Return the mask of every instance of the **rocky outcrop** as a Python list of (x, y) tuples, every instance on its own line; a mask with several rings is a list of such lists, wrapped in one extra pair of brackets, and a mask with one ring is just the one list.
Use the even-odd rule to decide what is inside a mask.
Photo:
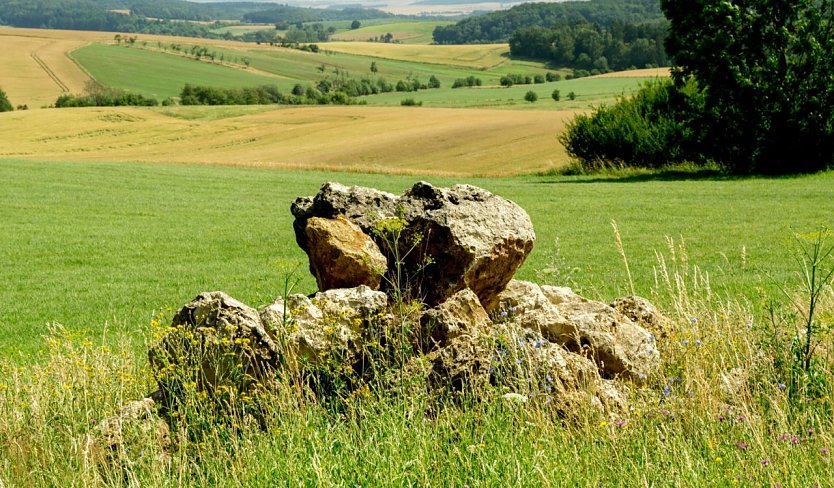
[(316, 277), (319, 290), (325, 290), (356, 287), (363, 284), (373, 289), (379, 289), (382, 276), (387, 269), (387, 261), (375, 242), (356, 225), (340, 215), (332, 219), (313, 217), (308, 220), (305, 230), (308, 246), (308, 253), (311, 273)]
[[(292, 206), (297, 243), (309, 254), (316, 254), (306, 230), (312, 217), (332, 218), (343, 216), (357, 225), (367, 234), (373, 236), (382, 250), (388, 254), (388, 271), (408, 278), (407, 283), (398, 283), (399, 287), (407, 289), (430, 305), (437, 305), (464, 288), (472, 289), (487, 308), (493, 306), (496, 297), (524, 261), (534, 245), (535, 235), (529, 215), (516, 204), (477, 187), (466, 185), (457, 185), (450, 188), (438, 188), (421, 181), (400, 197), (376, 190), (359, 187), (347, 187), (333, 183), (326, 183), (316, 196), (298, 198)], [(384, 221), (398, 218), (401, 224), (394, 233), (385, 233)]]
[(654, 335), (644, 329), (609, 305), (585, 299), (563, 288), (542, 286), (514, 279), (499, 296), (499, 314), (510, 316), (523, 327), (540, 332), (547, 339), (592, 359), (597, 365), (601, 374), (607, 378), (622, 377), (637, 381), (642, 380), (659, 368), (660, 358)]

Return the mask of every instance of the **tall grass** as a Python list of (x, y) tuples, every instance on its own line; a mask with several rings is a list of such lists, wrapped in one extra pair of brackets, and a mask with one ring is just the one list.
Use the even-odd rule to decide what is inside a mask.
[[(100, 469), (91, 446), (101, 419), (113, 414), (128, 400), (140, 398), (153, 389), (145, 363), (122, 351), (94, 345), (85, 338), (57, 327), (45, 339), (49, 352), (43, 364), (25, 365), (0, 362), (0, 478), (10, 486), (141, 485), (303, 485), (598, 486), (824, 486), (834, 475), (830, 451), (834, 446), (831, 387), (832, 357), (830, 330), (818, 329), (815, 366), (824, 380), (818, 389), (793, 397), (780, 379), (790, 365), (780, 363), (784, 341), (800, 337), (805, 318), (793, 312), (789, 301), (760, 303), (715, 294), (705, 273), (689, 260), (685, 244), (670, 240), (666, 249), (658, 250), (651, 298), (667, 304), (669, 322), (659, 344), (663, 357), (663, 374), (631, 392), (631, 409), (611, 418), (587, 411), (565, 420), (541, 403), (509, 404), (497, 396), (482, 401), (465, 398), (439, 404), (426, 396), (382, 397), (371, 388), (353, 396), (342, 413), (333, 413), (322, 404), (287, 387), (271, 406), (269, 427), (221, 424), (197, 437), (174, 432), (171, 452), (161, 452), (146, 432), (131, 437), (123, 452), (126, 461), (117, 472)], [(834, 314), (834, 293), (825, 286), (815, 301), (817, 320), (829, 324)], [(807, 300), (796, 286), (794, 300)]]

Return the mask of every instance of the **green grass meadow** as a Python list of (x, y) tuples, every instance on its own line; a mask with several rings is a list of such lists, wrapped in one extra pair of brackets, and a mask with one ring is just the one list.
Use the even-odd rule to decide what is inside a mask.
[[(613, 419), (586, 411), (564, 420), (541, 403), (519, 406), (494, 397), (483, 401), (462, 398), (439, 409), (425, 397), (385, 398), (359, 395), (338, 415), (295, 390), (286, 391), (273, 406), (275, 418), (270, 430), (218, 424), (207, 437), (180, 439), (171, 452), (160, 452), (146, 430), (134, 432), (122, 456), (130, 460), (122, 472), (100, 471), (89, 445), (99, 420), (154, 389), (144, 355), (151, 333), (150, 320), (164, 309), (167, 315), (201, 291), (222, 290), (256, 307), (284, 292), (284, 279), (292, 269), (301, 280), (295, 291), (312, 292), (315, 286), (292, 235), (289, 205), (295, 196), (313, 194), (323, 182), (332, 180), (401, 192), (416, 180), (412, 177), (201, 166), (1, 161), (0, 217), (0, 331), (0, 480), (7, 486), (334, 486), (338, 485), (559, 486), (824, 486), (834, 475), (829, 449), (834, 448), (830, 396), (814, 397), (811, 403), (793, 403), (777, 385), (781, 377), (760, 355), (783, 352), (781, 343), (769, 339), (764, 302), (781, 299), (777, 283), (795, 291), (792, 232), (833, 225), (830, 202), (834, 173), (778, 179), (675, 178), (669, 175), (573, 177), (538, 176), (466, 180), (519, 203), (530, 213), (538, 235), (537, 245), (518, 277), (571, 286), (589, 297), (607, 299), (629, 293), (629, 280), (610, 222), (616, 220), (636, 292), (651, 297), (672, 318), (671, 336), (660, 340), (665, 370), (646, 386), (632, 389), (632, 409)], [(758, 374), (739, 398), (722, 393), (722, 375), (731, 368), (748, 368)], [(680, 280), (668, 288), (655, 280), (664, 269)], [(833, 316), (829, 301), (820, 313), (825, 321)], [(446, 185), (462, 181), (430, 178), (433, 183)]]
[[(416, 181), (415, 177), (266, 170), (208, 166), (13, 162), (0, 162), (0, 176), (6, 185), (0, 203), (5, 210), (0, 217), (0, 255), (5, 263), (0, 269), (0, 302), (5, 304), (0, 326), (5, 332), (0, 348), (4, 354), (25, 355), (40, 350), (47, 324), (55, 321), (99, 339), (105, 328), (140, 332), (159, 309), (177, 307), (202, 291), (223, 290), (251, 305), (263, 305), (282, 293), (284, 275), (295, 268), (303, 293), (313, 292), (314, 283), (306, 268), (306, 257), (294, 242), (289, 205), (296, 196), (314, 194), (324, 181), (372, 186), (399, 193)], [(709, 274), (713, 289), (730, 297), (777, 293), (775, 283), (789, 282), (793, 273), (791, 229), (810, 232), (820, 225), (834, 226), (830, 205), (832, 173), (814, 176), (779, 179), (630, 180), (569, 177), (532, 177), (466, 180), (519, 203), (531, 214), (538, 237), (534, 251), (518, 275), (523, 278), (574, 286), (584, 293), (607, 300), (628, 293), (626, 270), (616, 246), (611, 221), (618, 223), (637, 293), (650, 296), (655, 284), (656, 251), (671, 259), (666, 237), (685, 244), (689, 262)], [(462, 181), (430, 177), (431, 182), (444, 186)]]

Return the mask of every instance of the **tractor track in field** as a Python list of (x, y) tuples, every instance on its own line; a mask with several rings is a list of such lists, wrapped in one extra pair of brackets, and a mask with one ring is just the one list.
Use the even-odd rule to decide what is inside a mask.
[(30, 54), (33, 60), (39, 65), (64, 93), (69, 93), (70, 91), (69, 87), (61, 80), (37, 54), (37, 51), (32, 51)]

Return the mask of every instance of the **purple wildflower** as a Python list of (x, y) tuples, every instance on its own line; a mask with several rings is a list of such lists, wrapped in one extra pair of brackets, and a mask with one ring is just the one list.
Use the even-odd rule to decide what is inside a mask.
[(760, 463), (762, 466), (766, 466), (770, 464), (770, 462), (768, 458), (763, 458), (765, 459), (761, 459)]
[(742, 450), (745, 451), (749, 448), (749, 446), (746, 442), (742, 441), (740, 441), (735, 444)]

